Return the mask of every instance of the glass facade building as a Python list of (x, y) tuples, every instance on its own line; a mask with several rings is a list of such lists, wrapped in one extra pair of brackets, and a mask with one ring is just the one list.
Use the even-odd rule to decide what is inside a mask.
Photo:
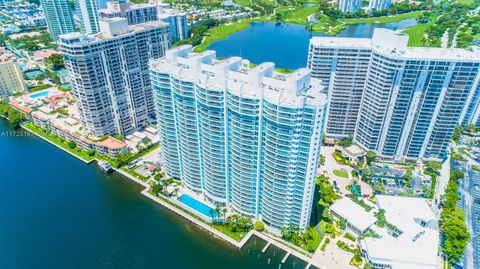
[(49, 32), (54, 40), (57, 42), (59, 35), (74, 32), (76, 31), (75, 25), (72, 12), (70, 8), (68, 0), (41, 0), (40, 3), (44, 13)]
[(339, 0), (338, 3), (338, 9), (344, 13), (350, 13), (360, 11), (362, 7), (362, 0)]
[(99, 31), (98, 14), (99, 4), (99, 0), (75, 0), (75, 12), (79, 20), (80, 20), (81, 30), (82, 33), (94, 33)]
[(381, 10), (388, 9), (391, 5), (391, 0), (370, 0), (369, 3), (369, 7), (368, 5), (369, 10)]
[(251, 69), (242, 58), (234, 57), (223, 60), (216, 60), (214, 52), (192, 53), (192, 47), (187, 45), (167, 51), (166, 58), (151, 61), (150, 70), (156, 105), (161, 137), (161, 158), (167, 175), (180, 179), (186, 187), (201, 194), (210, 202), (222, 204), (240, 214), (262, 220), (271, 227), (278, 228), (292, 224), (304, 228), (309, 223), (326, 109), (326, 96), (321, 93), (323, 87), (318, 80), (310, 78), (310, 70), (300, 69), (289, 75), (275, 73), (273, 63), (263, 63)]
[(354, 134), (354, 141), (367, 150), (374, 150), (378, 156), (399, 160), (406, 159), (412, 160), (445, 158), (450, 140), (456, 125), (477, 121), (479, 112), (478, 104), (479, 100), (480, 57), (479, 52), (459, 49), (421, 48), (407, 48), (408, 36), (386, 29), (376, 29), (372, 39), (323, 37), (316, 37), (311, 40), (309, 50), (308, 67), (312, 69), (312, 76), (323, 80), (328, 89), (329, 102), (327, 126), (327, 136), (336, 137), (344, 137), (350, 134)]

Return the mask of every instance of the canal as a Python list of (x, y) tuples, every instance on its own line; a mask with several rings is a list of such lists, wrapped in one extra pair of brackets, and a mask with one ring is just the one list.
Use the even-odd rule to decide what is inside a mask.
[(285, 252), (273, 247), (269, 248), (265, 254), (260, 252), (266, 243), (259, 239), (251, 239), (241, 251), (214, 238), (140, 194), (141, 188), (119, 174), (106, 175), (100, 171), (96, 165), (88, 165), (56, 148), (48, 143), (21, 130), (11, 128), (5, 120), (0, 120), (0, 268), (17, 269), (33, 268), (37, 269), (72, 268), (173, 268), (218, 269), (222, 268), (239, 269), (243, 268), (254, 269), (272, 268), (277, 269), (305, 268), (305, 263), (290, 256), (285, 264), (279, 264)]

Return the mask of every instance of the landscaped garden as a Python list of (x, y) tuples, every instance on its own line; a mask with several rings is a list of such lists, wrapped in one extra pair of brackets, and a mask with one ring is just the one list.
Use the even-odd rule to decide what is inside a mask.
[(349, 178), (349, 174), (348, 173), (346, 170), (341, 170), (335, 169), (337, 170), (333, 170), (332, 173), (336, 176), (344, 178)]
[(93, 160), (95, 157), (94, 155), (90, 155), (91, 153), (79, 147), (75, 143), (75, 145), (66, 140), (55, 135), (51, 134), (51, 132), (40, 127), (31, 122), (23, 123), (23, 127), (28, 130), (56, 145), (83, 160), (88, 162)]

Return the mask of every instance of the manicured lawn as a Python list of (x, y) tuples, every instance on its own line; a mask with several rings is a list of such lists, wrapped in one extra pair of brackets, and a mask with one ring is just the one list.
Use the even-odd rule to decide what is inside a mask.
[(322, 33), (334, 35), (344, 29), (345, 25), (341, 20), (330, 21), (330, 20), (327, 16), (323, 16), (319, 18), (317, 18), (318, 22), (315, 23), (312, 28), (312, 31), (318, 33)]
[(248, 7), (251, 6), (258, 6), (257, 4), (250, 0), (234, 0), (234, 2), (240, 5)]
[(123, 166), (122, 170), (135, 177), (145, 182), (147, 182), (149, 178), (149, 177), (144, 176), (134, 171), (138, 168), (138, 166), (130, 170), (124, 167)]
[(420, 47), (424, 46), (424, 36), (426, 31), (431, 25), (431, 23), (427, 23), (425, 24), (419, 24), (408, 28), (403, 31), (403, 33), (407, 34), (409, 37), (408, 46), (415, 47)]
[(402, 32), (408, 35), (409, 39), (408, 46), (413, 47), (421, 47), (425, 46), (425, 36), (426, 32), (430, 26), (434, 24), (438, 19), (437, 17), (433, 16), (430, 17), (430, 22), (422, 24), (418, 24), (408, 28), (404, 29)]
[(474, 3), (474, 0), (457, 0), (458, 3), (466, 5), (469, 5)]
[[(313, 252), (317, 249), (319, 245), (322, 240), (323, 236), (318, 233), (316, 229), (314, 229), (313, 234), (313, 240), (310, 246), (313, 251)], [(301, 246), (303, 247), (300, 247), (308, 252), (310, 252), (310, 250), (309, 246)]]
[(290, 10), (286, 12), (284, 20), (286, 23), (303, 24), (308, 24), (308, 17), (316, 12), (318, 8), (318, 6), (311, 6), (307, 7), (302, 7), (298, 9), (291, 11)]
[(367, 18), (363, 18), (347, 19), (343, 20), (345, 24), (349, 24), (370, 23), (389, 23), (398, 22), (407, 19), (413, 18), (417, 18), (424, 11), (416, 11), (412, 12), (400, 14), (390, 16), (386, 16)]
[(209, 223), (208, 223), (209, 225), (222, 233), (232, 238), (237, 241), (241, 241), (245, 236), (248, 232), (243, 233), (239, 232), (232, 232), (226, 227), (221, 225), (217, 225)]
[(349, 178), (348, 172), (343, 170), (333, 170), (333, 172), (332, 170), (333, 174), (339, 177), (345, 178)]
[(46, 131), (42, 128), (37, 126), (31, 122), (27, 123), (26, 122), (23, 126), (28, 130), (44, 138), (49, 141), (73, 154), (86, 161), (90, 161), (94, 159), (96, 157), (94, 156), (89, 156), (87, 152), (77, 146), (77, 147), (73, 149), (68, 146), (68, 142), (56, 136), (45, 132)]

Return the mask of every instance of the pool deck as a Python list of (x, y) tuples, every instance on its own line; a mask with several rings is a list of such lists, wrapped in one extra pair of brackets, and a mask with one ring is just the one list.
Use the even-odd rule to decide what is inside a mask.
[[(151, 186), (147, 183), (138, 179), (133, 176), (118, 169), (115, 170), (135, 182), (145, 187), (147, 187), (140, 193), (153, 201), (161, 205), (202, 229), (206, 231), (215, 237), (240, 249), (253, 237), (255, 236), (267, 242), (263, 250), (265, 250), (272, 245), (286, 252), (286, 253), (282, 260), (282, 264), (287, 260), (290, 255), (292, 255), (299, 259), (304, 260), (307, 264), (306, 269), (312, 266), (321, 269), (328, 269), (321, 265), (310, 257), (296, 250), (297, 247), (294, 246), (289, 243), (274, 237), (274, 236), (266, 233), (253, 230), (249, 231), (241, 241), (238, 241), (226, 235), (202, 221), (196, 218), (150, 193), (149, 192)], [(195, 215), (202, 217), (198, 214)]]

